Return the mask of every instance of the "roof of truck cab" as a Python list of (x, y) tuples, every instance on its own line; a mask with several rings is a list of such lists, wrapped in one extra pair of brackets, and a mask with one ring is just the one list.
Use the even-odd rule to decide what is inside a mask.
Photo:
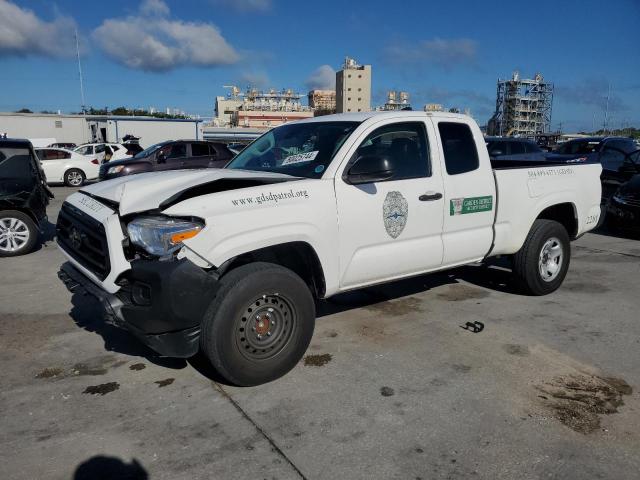
[(296, 123), (333, 122), (338, 121), (361, 122), (373, 118), (379, 119), (405, 117), (406, 118), (424, 118), (428, 117), (435, 118), (462, 119), (470, 119), (468, 115), (445, 112), (404, 111), (371, 111), (369, 112), (363, 112), (341, 113), (309, 118), (296, 121)]
[(5, 147), (12, 148), (12, 147), (16, 148), (20, 148), (20, 147), (24, 148), (33, 147), (30, 141), (26, 139), (6, 138), (0, 138), (0, 146)]

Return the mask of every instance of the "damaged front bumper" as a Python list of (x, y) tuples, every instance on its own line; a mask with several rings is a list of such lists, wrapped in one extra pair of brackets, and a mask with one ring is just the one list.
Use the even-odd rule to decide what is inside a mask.
[(129, 331), (152, 349), (162, 355), (171, 357), (186, 358), (193, 356), (199, 349), (200, 326), (206, 311), (218, 288), (217, 278), (187, 260), (169, 261), (139, 260), (131, 261), (131, 268), (118, 279), (119, 290), (113, 294), (103, 290), (70, 263), (63, 264), (58, 274), (68, 290), (75, 294), (92, 295), (103, 305), (106, 321)]

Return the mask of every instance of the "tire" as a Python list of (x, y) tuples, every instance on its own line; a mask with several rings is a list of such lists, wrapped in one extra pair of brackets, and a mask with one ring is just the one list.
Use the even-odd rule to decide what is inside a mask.
[(571, 253), (569, 237), (565, 227), (556, 221), (539, 219), (535, 221), (522, 247), (513, 257), (513, 273), (520, 290), (529, 295), (545, 295), (553, 292), (559, 288), (565, 277), (569, 266)]
[(208, 309), (203, 320), (200, 345), (202, 351), (219, 374), (230, 383), (241, 386), (253, 386), (269, 382), (283, 376), (297, 364), (304, 354), (312, 338), (315, 322), (315, 303), (309, 288), (299, 276), (290, 270), (275, 264), (256, 262), (236, 268), (221, 278), (220, 289)]
[(86, 177), (83, 171), (79, 169), (70, 169), (65, 172), (64, 177), (64, 184), (69, 187), (80, 187), (85, 184)]
[(23, 255), (33, 250), (38, 240), (39, 231), (34, 221), (26, 214), (19, 211), (8, 210), (0, 212), (0, 257), (7, 257)]

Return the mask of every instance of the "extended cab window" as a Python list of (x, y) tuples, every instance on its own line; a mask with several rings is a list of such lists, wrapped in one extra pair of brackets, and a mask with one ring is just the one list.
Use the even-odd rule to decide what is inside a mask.
[(445, 122), (439, 122), (438, 127), (443, 147), (446, 170), (449, 175), (454, 175), (466, 173), (475, 170), (479, 167), (479, 160), (475, 142), (473, 135), (469, 126), (463, 123)]
[(368, 135), (358, 148), (351, 159), (352, 163), (359, 158), (366, 155), (372, 155), (386, 157), (390, 163), (394, 175), (388, 181), (426, 177), (431, 175), (426, 136), (424, 124), (420, 122), (406, 122), (404, 123), (396, 123), (378, 128)]

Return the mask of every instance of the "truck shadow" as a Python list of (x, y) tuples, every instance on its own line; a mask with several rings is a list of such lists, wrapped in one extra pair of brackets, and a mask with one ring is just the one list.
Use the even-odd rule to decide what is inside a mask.
[(502, 259), (493, 260), (489, 263), (465, 266), (441, 272), (427, 274), (348, 292), (317, 302), (317, 318), (354, 309), (366, 307), (376, 304), (429, 291), (440, 286), (458, 284), (462, 281), (486, 289), (509, 294), (520, 295), (514, 283), (508, 260)]
[(151, 363), (173, 369), (181, 369), (186, 367), (187, 363), (185, 359), (162, 357), (136, 339), (133, 335), (125, 330), (105, 322), (102, 308), (99, 302), (89, 295), (74, 293), (71, 298), (72, 308), (69, 314), (77, 325), (87, 331), (98, 334), (103, 338), (105, 350), (135, 357), (143, 357)]

